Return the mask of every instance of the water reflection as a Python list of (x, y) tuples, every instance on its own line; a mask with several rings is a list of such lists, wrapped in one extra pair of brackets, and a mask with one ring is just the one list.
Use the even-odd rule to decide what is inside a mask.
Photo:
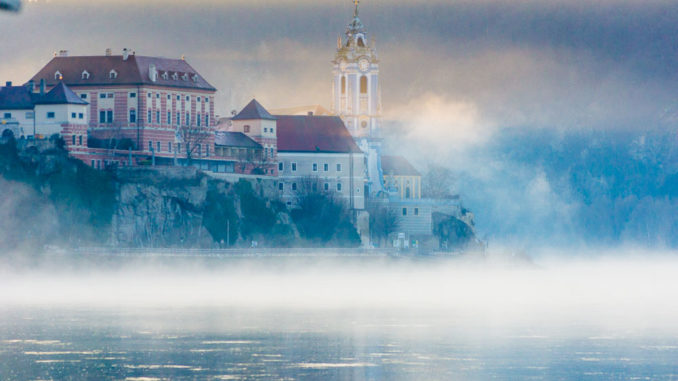
[(49, 275), (39, 272), (5, 276), (0, 283), (0, 380), (94, 379), (99, 380), (149, 380), (180, 379), (234, 380), (544, 380), (678, 379), (678, 281), (674, 276), (678, 267), (675, 261), (626, 263), (594, 263), (518, 268), (463, 266), (458, 263), (371, 263), (265, 267), (257, 263), (217, 268), (125, 268), (112, 271), (93, 270), (76, 275), (68, 271)]

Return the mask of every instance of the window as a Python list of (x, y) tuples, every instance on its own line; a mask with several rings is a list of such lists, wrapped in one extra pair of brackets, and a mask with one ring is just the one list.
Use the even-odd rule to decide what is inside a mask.
[(177, 153), (181, 153), (181, 143), (177, 143), (177, 147), (176, 151)]
[(156, 93), (156, 99), (159, 99), (160, 97), (160, 93)]
[(136, 98), (137, 94), (134, 92), (130, 93), (129, 92), (129, 97), (132, 98)]
[(107, 97), (106, 93), (100, 93), (99, 98), (101, 99), (105, 99)]
[(197, 102), (201, 102), (201, 97), (197, 97)]
[(114, 93), (108, 93), (107, 96), (107, 98), (113, 99), (114, 97)]
[(77, 117), (77, 114), (73, 112), (72, 114), (71, 112), (71, 118), (74, 119)]
[(160, 124), (160, 111), (156, 111), (156, 123), (159, 124)]
[(267, 134), (268, 130), (265, 126), (264, 131), (265, 134), (266, 132)]
[(340, 192), (342, 191), (342, 185), (341, 183), (337, 183), (337, 191)]
[(318, 165), (317, 163), (313, 163), (312, 166), (312, 170), (313, 172), (317, 172), (318, 170)]
[(325, 172), (328, 172), (329, 170), (329, 164), (325, 163), (323, 167)]
[(186, 101), (190, 101), (190, 96), (186, 96)]
[(76, 137), (74, 134), (72, 137), (72, 145), (76, 145)]
[(337, 172), (341, 172), (342, 170), (342, 166), (339, 162), (337, 165), (336, 163), (336, 168)]
[(402, 214), (403, 216), (407, 216), (407, 208), (403, 208), (402, 210)]
[(153, 95), (149, 92), (147, 95), (148, 98), (151, 98), (152, 96)]
[(102, 110), (102, 111), (99, 112), (99, 123), (101, 124), (106, 123), (106, 112)]
[(325, 191), (329, 191), (329, 183), (324, 183), (324, 189)]
[(118, 74), (115, 70), (111, 70), (109, 73), (109, 79), (116, 79)]
[(181, 122), (180, 117), (181, 119), (181, 117), (180, 113), (177, 112), (176, 116), (176, 120), (177, 126), (180, 126)]
[(190, 125), (190, 113), (186, 113), (186, 116), (185, 123), (187, 126)]
[(95, 166), (95, 160), (91, 160), (91, 167), (94, 168)]
[(168, 142), (168, 152), (170, 152), (171, 154), (172, 150), (172, 143), (170, 142)]
[(171, 100), (171, 98), (170, 94), (167, 94), (167, 100)]
[(167, 113), (167, 117), (166, 122), (167, 124), (171, 124), (172, 119), (171, 116), (171, 112), (168, 111)]
[(282, 191), (284, 190), (284, 185), (281, 181), (278, 185), (279, 190)]
[(88, 95), (84, 93), (80, 95), (81, 99), (87, 99), (88, 96), (86, 96)]
[(205, 148), (205, 156), (208, 157), (210, 156), (210, 147), (208, 144)]
[(88, 71), (84, 70), (81, 75), (81, 79), (89, 79), (90, 77), (90, 73)]
[(418, 208), (414, 208), (414, 215), (417, 216), (419, 215), (419, 210)]
[(274, 131), (274, 128), (270, 128), (270, 132), (273, 133), (274, 133), (275, 129)]
[(161, 142), (157, 142), (157, 152), (161, 152)]
[(83, 143), (83, 137), (81, 134), (78, 139), (79, 143), (79, 145), (82, 145)]
[(197, 156), (200, 157), (202, 153), (202, 148), (201, 144), (197, 144)]
[(209, 103), (209, 98), (205, 98), (205, 102), (208, 103)]
[(341, 78), (341, 94), (346, 94), (346, 78), (347, 77), (343, 76)]
[(250, 131), (250, 127), (249, 125), (245, 125), (244, 128), (244, 133), (249, 133)]
[(47, 112), (47, 119), (54, 119), (55, 117), (55, 112)]
[(134, 109), (130, 109), (129, 112), (129, 122), (132, 123), (136, 123), (136, 118), (137, 118), (136, 114), (136, 110)]
[(107, 110), (106, 114), (107, 116), (107, 122), (109, 123), (113, 123), (114, 118), (113, 117), (113, 111), (111, 110)]
[(84, 113), (79, 113), (78, 115), (78, 119), (84, 119)]
[(297, 190), (297, 183), (293, 183), (292, 186), (292, 190), (295, 191)]
[(12, 115), (11, 117), (11, 113), (4, 113), (4, 118), (7, 119), (11, 119)]
[(209, 114), (206, 114), (205, 117), (205, 126), (209, 127), (210, 126), (209, 123)]
[(199, 127), (201, 126), (201, 121), (202, 119), (200, 114), (197, 114), (196, 119), (198, 128)]
[(152, 121), (152, 111), (149, 109), (147, 112), (147, 123), (151, 123)]
[(177, 101), (180, 101), (180, 95), (177, 95), (176, 98)]
[(153, 151), (153, 142), (151, 141), (148, 142), (149, 150), (149, 151)]
[(297, 169), (297, 163), (293, 162), (292, 164), (291, 162), (291, 169), (294, 173)]
[(54, 75), (54, 79), (56, 80), (60, 80), (63, 79), (63, 75), (58, 71), (56, 71)]
[(360, 93), (363, 94), (367, 94), (368, 86), (368, 81), (367, 77), (363, 75), (360, 80)]

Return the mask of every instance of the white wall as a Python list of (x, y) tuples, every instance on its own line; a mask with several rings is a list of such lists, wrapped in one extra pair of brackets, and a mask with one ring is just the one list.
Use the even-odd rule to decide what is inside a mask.
[[(351, 196), (351, 184), (350, 155), (346, 153), (302, 153), (278, 152), (278, 161), (283, 164), (283, 170), (279, 172), (279, 182), (283, 182), (283, 190), (280, 194), (283, 201), (294, 204), (298, 194), (303, 188), (305, 180), (309, 178), (317, 179), (320, 187), (319, 191), (324, 191), (324, 184), (328, 184), (329, 190), (349, 205)], [(364, 189), (366, 180), (365, 156), (361, 153), (353, 153), (353, 197), (354, 209), (365, 209)], [(337, 191), (337, 183), (341, 183), (341, 191)], [(293, 191), (293, 184), (297, 183), (297, 191)], [(317, 171), (313, 171), (313, 164), (317, 164)], [(341, 164), (341, 170), (337, 172), (337, 164)], [(293, 168), (293, 163), (296, 164), (296, 172)], [(328, 170), (323, 170), (326, 163)]]

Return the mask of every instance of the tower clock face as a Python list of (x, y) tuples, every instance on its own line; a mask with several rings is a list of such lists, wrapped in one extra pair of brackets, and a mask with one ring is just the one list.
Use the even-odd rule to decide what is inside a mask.
[(363, 57), (363, 58), (360, 59), (358, 63), (359, 67), (360, 70), (364, 72), (368, 70), (370, 66), (370, 63), (368, 59)]

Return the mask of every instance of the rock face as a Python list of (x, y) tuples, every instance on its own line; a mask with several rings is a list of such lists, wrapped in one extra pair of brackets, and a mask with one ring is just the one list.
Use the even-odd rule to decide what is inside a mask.
[(189, 170), (171, 174), (161, 171), (137, 170), (122, 170), (117, 173), (118, 184), (117, 207), (113, 217), (111, 232), (111, 244), (116, 245), (144, 247), (198, 246), (209, 246), (213, 240), (203, 225), (203, 212), (207, 191), (207, 178)]

